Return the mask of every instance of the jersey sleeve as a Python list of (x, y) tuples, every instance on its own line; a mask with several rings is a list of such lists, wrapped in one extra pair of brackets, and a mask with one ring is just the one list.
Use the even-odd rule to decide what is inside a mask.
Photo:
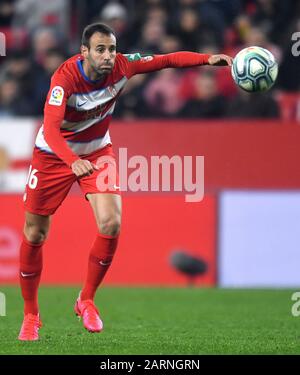
[(79, 156), (74, 153), (69, 147), (66, 141), (63, 137), (60, 130), (61, 125), (64, 118), (66, 106), (68, 98), (71, 94), (72, 88), (67, 79), (62, 75), (58, 74), (54, 74), (51, 80), (50, 89), (48, 93), (44, 109), (44, 136), (47, 143), (54, 153), (69, 166), (75, 161), (79, 159)]
[(137, 53), (126, 55), (121, 55), (124, 57), (125, 71), (127, 78), (129, 78), (134, 75), (144, 73), (157, 71), (166, 68), (182, 68), (199, 66), (208, 64), (208, 60), (211, 55), (207, 54), (203, 54), (192, 52), (188, 52), (182, 51), (168, 54), (160, 55), (152, 55), (142, 56), (141, 54)]

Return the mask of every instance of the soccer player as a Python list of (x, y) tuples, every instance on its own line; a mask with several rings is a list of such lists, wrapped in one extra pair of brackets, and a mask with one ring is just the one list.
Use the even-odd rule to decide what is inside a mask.
[[(178, 52), (164, 55), (142, 56), (138, 53), (126, 55), (116, 52), (116, 38), (113, 30), (104, 24), (97, 23), (89, 25), (84, 29), (82, 37), (81, 53), (74, 56), (64, 62), (52, 76), (50, 89), (45, 103), (43, 124), (37, 135), (24, 196), (25, 216), (24, 234), (20, 249), (20, 283), (24, 304), (24, 318), (18, 339), (27, 341), (38, 340), (38, 331), (42, 324), (39, 312), (38, 299), (38, 288), (42, 270), (42, 249), (49, 230), (51, 217), (62, 203), (74, 182), (77, 181), (90, 204), (97, 224), (98, 232), (89, 254), (87, 276), (74, 308), (76, 314), (82, 318), (84, 327), (91, 332), (99, 332), (104, 328), (94, 301), (94, 296), (111, 263), (117, 247), (121, 221), (121, 199), (114, 153), (109, 133), (109, 125), (117, 98), (130, 78), (136, 74), (156, 71), (165, 68), (180, 68), (204, 65), (231, 65), (232, 58), (225, 55), (210, 55), (191, 52)], [(107, 185), (101, 174), (109, 166), (113, 172), (114, 182)]]

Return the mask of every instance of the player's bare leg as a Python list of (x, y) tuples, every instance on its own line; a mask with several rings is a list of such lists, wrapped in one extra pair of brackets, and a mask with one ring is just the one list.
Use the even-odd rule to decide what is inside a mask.
[(100, 193), (96, 194), (87, 194), (87, 198), (89, 201), (93, 210), (97, 225), (99, 233), (104, 235), (113, 237), (117, 237), (119, 233), (121, 224), (122, 206), (121, 196), (117, 194), (109, 193)]
[(24, 341), (33, 341), (38, 340), (38, 331), (42, 324), (39, 316), (38, 297), (38, 290), (42, 269), (42, 248), (50, 227), (50, 216), (43, 216), (25, 212), (25, 216), (24, 235), (20, 250), (20, 283), (22, 294), (24, 301), (24, 318), (18, 339)]
[(107, 271), (112, 261), (117, 245), (121, 222), (121, 196), (117, 194), (106, 193), (104, 194), (88, 194), (87, 197), (93, 210), (98, 229), (98, 234), (91, 250), (89, 258), (87, 278), (81, 293), (75, 304), (75, 311), (77, 315), (82, 317), (84, 326), (89, 332), (100, 332), (103, 328), (103, 324), (99, 316), (99, 312), (93, 302), (95, 294)]

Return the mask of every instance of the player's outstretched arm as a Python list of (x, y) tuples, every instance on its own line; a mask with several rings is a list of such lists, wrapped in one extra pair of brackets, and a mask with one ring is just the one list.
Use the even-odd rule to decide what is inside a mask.
[(217, 55), (204, 54), (186, 51), (177, 52), (161, 55), (156, 55), (142, 56), (138, 53), (129, 55), (124, 55), (125, 70), (128, 78), (136, 74), (138, 74), (156, 71), (166, 68), (184, 68), (205, 65), (226, 65), (231, 66), (232, 62), (232, 58), (229, 56), (221, 54)]
[(208, 63), (209, 65), (218, 66), (232, 66), (232, 64), (233, 58), (224, 54), (219, 54), (215, 55), (211, 55), (208, 59)]

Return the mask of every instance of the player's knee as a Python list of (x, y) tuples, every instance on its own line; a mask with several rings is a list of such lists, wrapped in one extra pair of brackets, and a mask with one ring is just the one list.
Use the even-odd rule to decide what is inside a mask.
[(48, 232), (48, 228), (43, 227), (36, 225), (34, 225), (27, 223), (26, 222), (24, 230), (24, 234), (26, 238), (29, 242), (36, 243), (40, 243), (44, 241), (47, 237)]
[(120, 230), (121, 221), (119, 216), (116, 216), (108, 218), (106, 220), (102, 220), (100, 223), (100, 227), (99, 229), (101, 234), (112, 236), (116, 236), (119, 234)]

